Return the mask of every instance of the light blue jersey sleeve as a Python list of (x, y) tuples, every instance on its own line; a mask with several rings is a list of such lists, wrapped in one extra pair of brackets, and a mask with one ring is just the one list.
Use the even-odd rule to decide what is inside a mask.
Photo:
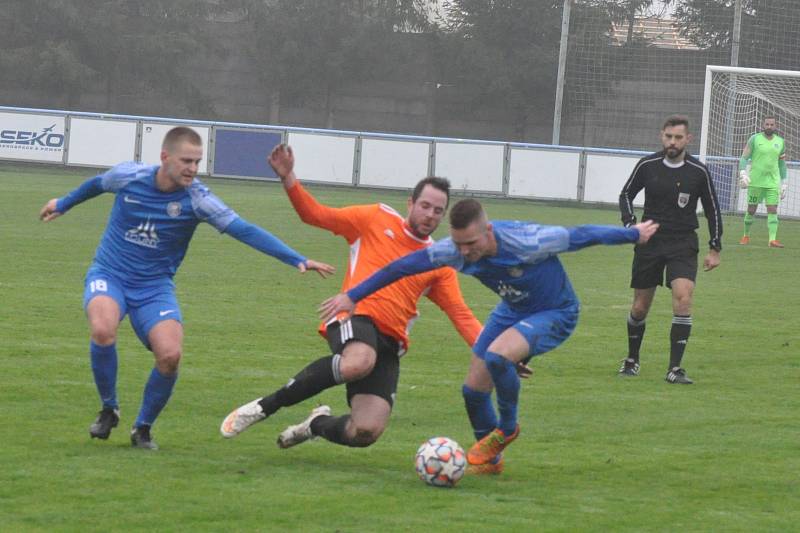
[[(357, 302), (401, 278), (437, 269), (443, 266), (452, 266), (458, 269), (463, 265), (463, 260), (449, 238), (438, 241), (428, 248), (419, 250), (393, 261), (347, 292), (348, 296), (353, 302)], [(454, 257), (452, 253), (453, 249), (456, 253)]]
[(209, 224), (220, 232), (224, 232), (229, 225), (239, 217), (235, 211), (224, 203), (221, 199), (214, 194), (203, 184), (196, 179), (193, 184), (189, 189), (192, 207), (198, 219)]
[(276, 258), (293, 267), (306, 262), (306, 258), (291, 248), (276, 237), (262, 228), (239, 217), (237, 213), (214, 194), (197, 179), (189, 189), (193, 209), (198, 219), (208, 223), (220, 232), (225, 233), (261, 252)]
[(152, 173), (155, 167), (134, 162), (124, 162), (113, 167), (104, 173), (89, 179), (84, 182), (77, 188), (58, 200), (56, 206), (56, 210), (63, 214), (76, 205), (106, 192), (111, 192), (115, 193), (132, 181)]
[(225, 228), (225, 233), (261, 252), (276, 258), (290, 266), (296, 267), (301, 263), (306, 263), (307, 259), (270, 233), (256, 225), (249, 222), (241, 218), (237, 218)]
[(566, 228), (558, 226), (546, 226), (530, 223), (506, 226), (499, 223), (497, 225), (496, 237), (503, 252), (512, 254), (523, 264), (536, 264), (551, 256), (569, 250), (569, 233)]
[(636, 243), (640, 237), (638, 229), (631, 227), (623, 227), (596, 225), (583, 225), (574, 227), (568, 229), (569, 235), (569, 246), (567, 251), (575, 251), (590, 246), (599, 244), (608, 245), (612, 245), (630, 243)]
[(498, 234), (504, 250), (513, 254), (524, 264), (535, 264), (553, 255), (564, 252), (576, 251), (586, 247), (598, 244), (610, 245), (636, 242), (640, 236), (638, 230), (632, 227), (624, 228), (613, 226), (591, 225), (584, 225), (567, 228), (559, 226), (546, 226), (534, 224), (527, 224), (508, 230), (500, 230)]

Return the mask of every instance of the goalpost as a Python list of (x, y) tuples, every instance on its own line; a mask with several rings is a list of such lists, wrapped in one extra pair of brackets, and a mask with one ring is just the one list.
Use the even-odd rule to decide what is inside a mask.
[(700, 157), (709, 167), (714, 179), (722, 210), (726, 212), (742, 212), (746, 207), (746, 198), (738, 186), (738, 160), (750, 136), (761, 131), (764, 116), (773, 115), (777, 120), (777, 133), (784, 138), (788, 171), (788, 190), (785, 198), (780, 201), (778, 214), (790, 217), (800, 217), (800, 111), (800, 72), (794, 71), (718, 66), (707, 65), (706, 69), (701, 130)]

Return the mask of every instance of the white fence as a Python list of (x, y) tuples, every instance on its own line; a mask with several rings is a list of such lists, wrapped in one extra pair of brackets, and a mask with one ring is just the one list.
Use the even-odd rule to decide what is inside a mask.
[[(274, 180), (276, 176), (266, 163), (266, 156), (277, 143), (289, 142), (298, 156), (297, 172), (304, 180), (330, 184), (409, 189), (426, 174), (448, 177), (454, 189), (469, 193), (524, 198), (608, 204), (616, 204), (622, 187), (643, 152), (371, 133), (115, 115), (4, 107), (0, 106), (0, 160), (103, 168), (127, 160), (158, 163), (161, 141), (167, 129), (179, 125), (191, 127), (201, 135), (205, 148), (199, 174), (219, 177)], [(741, 212), (744, 206), (735, 188), (735, 162), (719, 160), (711, 166), (722, 206), (729, 212)], [(795, 163), (790, 163), (790, 186), (800, 185), (800, 171)], [(800, 217), (800, 207), (781, 205), (781, 215)]]

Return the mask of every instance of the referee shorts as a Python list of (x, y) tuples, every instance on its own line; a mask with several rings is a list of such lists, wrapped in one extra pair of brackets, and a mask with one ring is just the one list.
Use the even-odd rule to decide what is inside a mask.
[(699, 247), (697, 233), (690, 233), (655, 235), (645, 244), (637, 244), (634, 249), (634, 256), (632, 266), (631, 288), (638, 289), (648, 289), (664, 284), (664, 276), (666, 272), (666, 286), (671, 288), (671, 282), (675, 279), (682, 278), (695, 281), (697, 272)]
[(376, 363), (370, 374), (361, 379), (346, 384), (348, 406), (355, 394), (369, 394), (381, 397), (393, 407), (399, 379), (399, 343), (393, 338), (380, 332), (370, 317), (363, 315), (355, 315), (344, 321), (334, 321), (326, 328), (326, 335), (330, 349), (335, 354), (341, 354), (346, 344), (352, 341), (360, 341), (372, 347), (376, 353)]

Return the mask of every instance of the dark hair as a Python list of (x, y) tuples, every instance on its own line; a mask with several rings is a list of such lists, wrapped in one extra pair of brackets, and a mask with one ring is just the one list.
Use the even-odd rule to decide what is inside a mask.
[(662, 127), (662, 131), (668, 127), (672, 127), (681, 125), (685, 126), (688, 133), (689, 129), (689, 118), (685, 115), (676, 114), (668, 117), (665, 121)]
[(202, 146), (202, 139), (196, 131), (187, 127), (180, 126), (170, 129), (165, 136), (161, 146), (163, 150), (172, 151), (180, 141), (185, 141), (193, 145)]
[(429, 185), (445, 193), (447, 197), (447, 206), (449, 202), (450, 181), (445, 178), (433, 176), (428, 176), (418, 182), (413, 191), (411, 196), (412, 202), (416, 202), (423, 190), (425, 186)]
[(476, 199), (463, 199), (456, 203), (450, 212), (450, 224), (452, 229), (463, 229), (485, 216), (482, 205)]

